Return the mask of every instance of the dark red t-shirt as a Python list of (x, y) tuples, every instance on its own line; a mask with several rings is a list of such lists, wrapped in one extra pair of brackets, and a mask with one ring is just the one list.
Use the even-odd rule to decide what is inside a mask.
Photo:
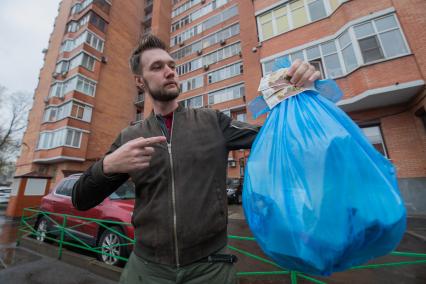
[(172, 124), (173, 118), (173, 112), (172, 112), (164, 116), (163, 117), (163, 118), (165, 122), (165, 124), (169, 133), (170, 136)]

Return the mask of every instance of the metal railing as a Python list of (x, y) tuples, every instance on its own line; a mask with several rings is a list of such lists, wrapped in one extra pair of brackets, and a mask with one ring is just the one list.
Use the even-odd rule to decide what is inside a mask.
[[(50, 224), (51, 230), (46, 231), (43, 239), (53, 242), (56, 242), (59, 246), (58, 259), (61, 259), (64, 245), (81, 249), (95, 253), (104, 255), (118, 259), (127, 262), (128, 258), (107, 253), (103, 249), (107, 248), (109, 249), (120, 246), (127, 247), (134, 245), (134, 239), (129, 238), (125, 233), (115, 230), (112, 226), (128, 227), (132, 227), (133, 224), (114, 221), (102, 220), (77, 216), (66, 214), (61, 214), (43, 211), (33, 208), (24, 208), (23, 214), (21, 218), (18, 234), (17, 245), (19, 245), (22, 237), (25, 236), (30, 236), (41, 237), (42, 233), (37, 231), (35, 226), (41, 217), (45, 217)], [(93, 246), (79, 236), (75, 229), (93, 223), (98, 225), (103, 230), (111, 231), (121, 237), (126, 242), (123, 244), (108, 246)], [(68, 226), (70, 220), (72, 219), (86, 221), (73, 226)], [(55, 216), (63, 222), (59, 222), (53, 218)], [(59, 237), (54, 237), (51, 235), (59, 235)]]
[[(135, 240), (130, 238), (125, 234), (110, 227), (115, 226), (132, 226), (132, 224), (120, 222), (81, 217), (67, 214), (61, 214), (43, 211), (33, 208), (25, 208), (23, 213), (18, 231), (17, 245), (19, 245), (23, 236), (40, 236), (40, 232), (35, 229), (35, 225), (40, 217), (45, 217), (56, 229), (46, 232), (45, 239), (54, 242), (58, 243), (59, 247), (58, 255), (58, 259), (61, 259), (64, 245), (78, 248), (99, 254), (110, 256), (127, 262), (128, 258), (109, 254), (102, 250), (103, 246), (93, 246), (82, 240), (75, 234), (75, 229), (81, 226), (93, 223), (97, 224), (101, 229), (112, 231), (124, 239), (127, 243), (116, 245), (114, 246), (134, 246)], [(292, 284), (297, 284), (299, 279), (307, 280), (313, 283), (322, 284), (326, 284), (326, 282), (300, 272), (287, 270), (270, 260), (234, 246), (228, 245), (229, 249), (249, 258), (271, 265), (278, 269), (273, 271), (257, 271), (237, 272), (237, 277), (250, 276), (283, 275), (289, 275)], [(390, 254), (392, 256), (412, 258), (416, 260), (399, 261), (373, 264), (368, 264), (353, 267), (349, 270), (374, 269), (389, 267), (394, 267), (419, 264), (426, 264), (426, 253), (402, 252), (395, 251)], [(255, 241), (255, 238), (229, 235), (228, 240), (249, 241)], [(68, 228), (67, 223), (71, 218), (88, 221)], [(50, 216), (56, 216), (62, 219), (61, 224), (55, 220)], [(49, 236), (51, 234), (59, 235), (59, 239)], [(74, 240), (74, 242), (67, 241), (69, 239)]]

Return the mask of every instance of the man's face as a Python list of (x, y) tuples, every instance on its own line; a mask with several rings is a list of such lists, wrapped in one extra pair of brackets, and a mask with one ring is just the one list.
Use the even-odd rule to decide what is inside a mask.
[(176, 63), (168, 53), (161, 49), (151, 49), (142, 53), (141, 59), (142, 67), (142, 78), (146, 91), (148, 91), (154, 100), (166, 102), (176, 99), (180, 93), (178, 77), (175, 69)]

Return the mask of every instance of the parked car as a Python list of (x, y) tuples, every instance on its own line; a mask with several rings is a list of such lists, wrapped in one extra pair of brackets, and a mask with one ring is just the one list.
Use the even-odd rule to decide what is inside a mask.
[(0, 187), (0, 204), (7, 204), (9, 202), (10, 196), (12, 189), (8, 187), (2, 187), (4, 186)]
[(228, 178), (227, 181), (227, 190), (228, 204), (233, 204), (231, 203), (237, 204), (241, 204), (242, 202), (242, 179), (232, 178)]
[[(40, 210), (50, 212), (103, 220), (131, 223), (131, 218), (135, 200), (135, 190), (133, 182), (128, 181), (97, 206), (86, 211), (79, 211), (72, 205), (71, 196), (73, 187), (81, 174), (77, 174), (65, 178), (47, 195), (42, 198)], [(126, 244), (130, 242), (113, 231), (120, 232), (129, 238), (134, 240), (134, 230), (133, 226), (112, 225), (107, 223), (102, 223), (115, 231), (105, 229), (97, 223), (75, 218), (68, 217), (66, 227), (72, 234), (93, 247), (103, 247), (102, 252), (110, 254), (114, 256), (128, 257), (132, 249), (132, 246), (119, 246), (109, 247), (113, 245)], [(40, 241), (46, 241), (46, 236), (57, 237), (61, 234), (57, 229), (58, 225), (63, 223), (63, 217), (55, 215), (49, 215), (55, 222), (50, 221), (46, 216), (40, 215), (35, 224), (35, 228), (38, 233), (37, 238)], [(102, 254), (98, 254), (98, 259), (103, 262), (111, 265), (122, 266), (124, 262), (116, 258)], [(70, 238), (66, 233), (66, 237)]]

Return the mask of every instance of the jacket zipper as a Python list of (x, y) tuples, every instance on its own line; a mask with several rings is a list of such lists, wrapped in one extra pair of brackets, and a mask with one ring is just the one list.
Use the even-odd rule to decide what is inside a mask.
[[(176, 266), (180, 268), (179, 257), (178, 245), (177, 234), (177, 224), (176, 203), (176, 195), (175, 188), (174, 169), (172, 155), (172, 146), (173, 128), (175, 119), (175, 115), (173, 115), (172, 121), (172, 125), (170, 131), (170, 139), (171, 140), (167, 141), (167, 145), (169, 156), (170, 163), (171, 167), (172, 189), (172, 196), (173, 218), (173, 231), (175, 247), (175, 254)], [(167, 137), (168, 137), (167, 133), (164, 133), (164, 131), (162, 127), (161, 127), (163, 134)]]

